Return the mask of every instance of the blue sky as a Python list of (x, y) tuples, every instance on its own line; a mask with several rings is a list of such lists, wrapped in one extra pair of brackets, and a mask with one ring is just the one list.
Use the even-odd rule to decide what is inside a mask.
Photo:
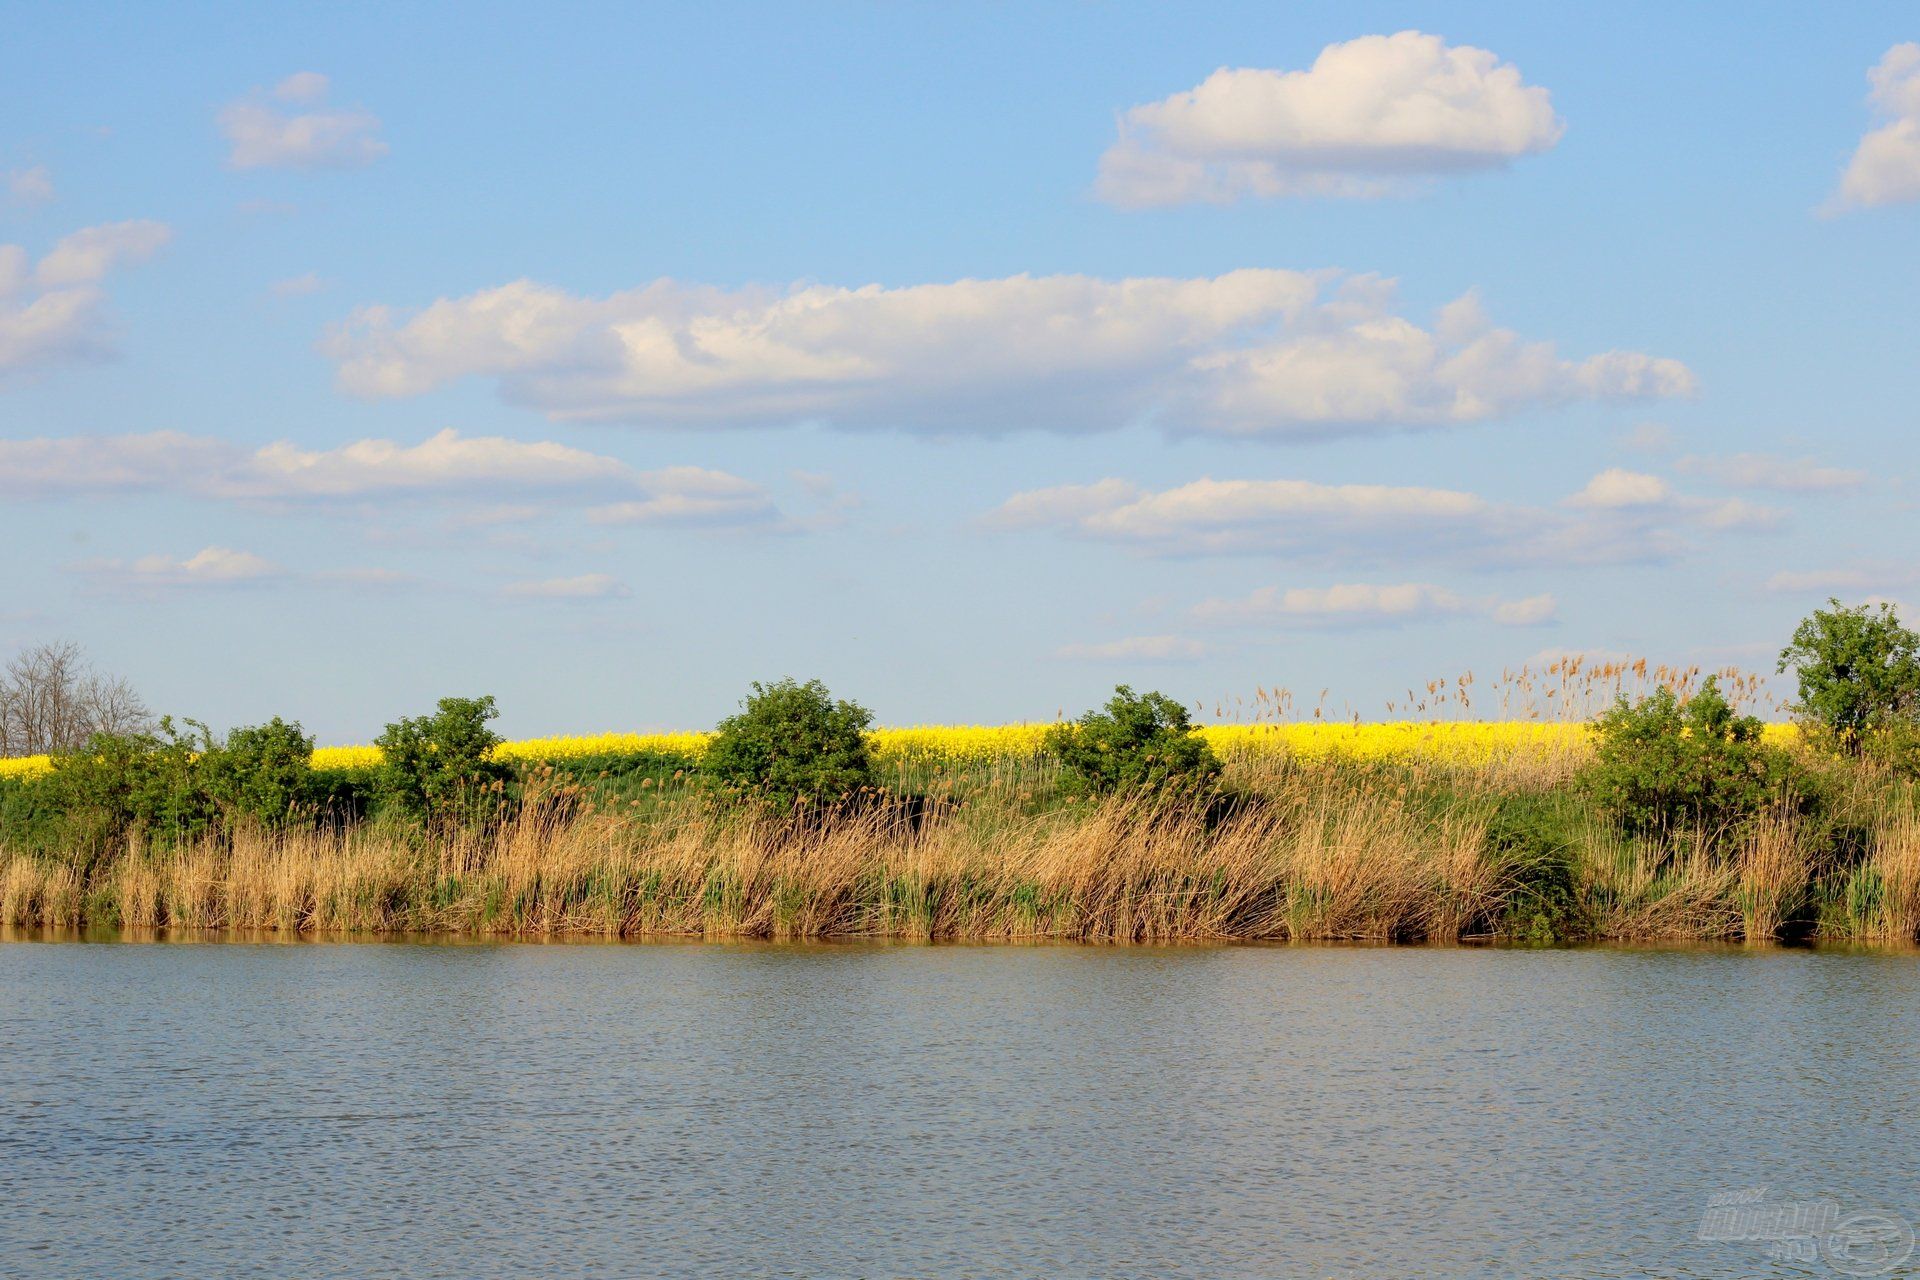
[(1672, 5), (851, 6), (130, 7), (75, 4), (0, 11), (0, 283), (0, 490), (11, 549), (0, 578), (0, 649), (70, 637), (164, 708), (228, 725), (288, 714), (331, 741), (361, 740), (443, 694), (495, 692), (511, 734), (708, 725), (755, 679), (818, 675), (894, 723), (1045, 718), (1084, 707), (1121, 679), (1207, 702), (1277, 684), (1378, 714), (1407, 685), (1571, 651), (1766, 668), (1796, 618), (1828, 595), (1899, 600), (1911, 593), (1920, 227), (1920, 32), (1910, 6)]

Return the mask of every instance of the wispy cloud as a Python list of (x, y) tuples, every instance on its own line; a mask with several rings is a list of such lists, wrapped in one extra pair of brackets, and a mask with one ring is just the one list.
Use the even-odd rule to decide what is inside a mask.
[(49, 202), (55, 198), (55, 188), (50, 170), (43, 165), (10, 170), (3, 176), (9, 202), (19, 206), (31, 206)]
[(156, 589), (202, 588), (225, 588), (254, 585), (287, 578), (286, 570), (256, 554), (218, 546), (209, 546), (185, 558), (164, 554), (153, 554), (129, 560), (95, 559), (70, 566), (73, 570), (94, 579), (121, 587)]
[(1345, 583), (1323, 588), (1294, 588), (1262, 587), (1241, 598), (1213, 598), (1196, 605), (1190, 613), (1197, 624), (1220, 627), (1339, 629), (1396, 626), (1440, 618), (1483, 617), (1505, 626), (1536, 626), (1554, 620), (1558, 605), (1550, 593), (1512, 599), (1464, 594), (1432, 583), (1410, 582), (1389, 584)]
[(1710, 500), (1677, 493), (1662, 479), (1613, 469), (1600, 474), (1555, 509), (1498, 503), (1464, 491), (1422, 487), (1324, 483), (1301, 480), (1200, 480), (1158, 491), (1115, 478), (1016, 494), (981, 520), (988, 530), (1048, 529), (1158, 555), (1288, 554), (1305, 561), (1347, 564), (1392, 563), (1410, 559), (1507, 564), (1589, 564), (1663, 560), (1685, 548), (1688, 531), (1729, 531), (1776, 527), (1783, 513), (1737, 500)]
[(1680, 458), (1673, 466), (1683, 474), (1699, 476), (1726, 487), (1797, 493), (1843, 490), (1857, 488), (1865, 483), (1868, 474), (1863, 470), (1823, 465), (1808, 457), (1791, 458), (1765, 453), (1744, 452), (1727, 455), (1692, 455)]
[(88, 227), (63, 237), (35, 263), (20, 244), (0, 244), (0, 375), (70, 360), (111, 355), (115, 330), (106, 308), (105, 280), (115, 269), (145, 261), (169, 241), (172, 232), (164, 224), (150, 221), (134, 221)]
[(323, 104), (331, 88), (327, 77), (315, 72), (302, 72), (286, 78), (269, 93), (256, 92), (221, 109), (217, 122), (229, 145), (228, 166), (237, 169), (271, 168), (334, 169), (365, 167), (387, 154), (388, 146), (379, 136), (381, 121), (364, 108), (327, 108)]
[(632, 595), (630, 589), (623, 583), (605, 573), (591, 573), (581, 575), (515, 583), (503, 588), (503, 594), (511, 598), (556, 600), (600, 600), (622, 598)]
[(0, 441), (0, 492), (28, 499), (138, 492), (169, 492), (241, 502), (325, 502), (413, 496), (483, 500), (522, 496), (590, 502), (588, 518), (605, 523), (770, 525), (781, 516), (766, 488), (725, 472), (691, 466), (638, 470), (619, 460), (552, 441), (525, 442), (501, 437), (468, 437), (448, 428), (417, 444), (370, 438), (330, 449), (312, 449), (284, 441), (249, 450), (219, 439), (168, 432), (115, 436), (42, 437)]
[(1052, 654), (1055, 659), (1107, 663), (1175, 663), (1195, 661), (1207, 653), (1206, 644), (1194, 639), (1173, 634), (1129, 637), (1101, 642), (1068, 644), (1055, 649)]
[(308, 272), (300, 275), (275, 281), (269, 287), (271, 293), (276, 297), (287, 298), (309, 296), (320, 292), (326, 288), (326, 282), (316, 272)]

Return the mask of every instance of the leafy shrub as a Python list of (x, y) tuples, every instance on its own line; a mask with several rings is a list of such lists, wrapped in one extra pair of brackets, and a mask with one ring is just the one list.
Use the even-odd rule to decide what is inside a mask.
[(801, 683), (788, 679), (769, 685), (755, 682), (739, 713), (721, 721), (700, 765), (704, 774), (733, 793), (754, 796), (775, 809), (786, 810), (803, 803), (835, 805), (874, 785), (874, 771), (865, 735), (873, 714), (854, 702), (834, 700), (820, 680)]
[(1683, 702), (1667, 687), (1631, 704), (1623, 697), (1595, 722), (1597, 757), (1588, 779), (1601, 800), (1629, 833), (1664, 837), (1691, 830), (1714, 840), (1731, 833), (1772, 803), (1804, 805), (1809, 798), (1806, 783), (1786, 754), (1761, 742), (1762, 723), (1756, 717), (1737, 715), (1710, 676), (1695, 694)]
[(1574, 863), (1573, 824), (1578, 821), (1578, 809), (1565, 804), (1565, 797), (1547, 793), (1522, 792), (1500, 796), (1489, 820), (1485, 837), (1488, 860), (1498, 868), (1506, 895), (1500, 928), (1504, 935), (1519, 941), (1540, 945), (1582, 937), (1590, 928), (1579, 894)]
[(77, 839), (87, 833), (99, 840), (116, 840), (137, 829), (159, 840), (186, 838), (206, 830), (216, 813), (200, 781), (198, 761), (211, 747), (211, 735), (203, 724), (187, 720), (188, 734), (179, 731), (170, 717), (162, 717), (156, 733), (96, 733), (82, 747), (52, 756), (52, 772), (45, 783), (52, 806), (66, 816)]
[(389, 724), (375, 740), (383, 755), (377, 778), (377, 792), (383, 808), (436, 824), (473, 823), (497, 814), (509, 769), (492, 756), (501, 739), (487, 725), (499, 715), (492, 695), (478, 698), (442, 698), (433, 715), (405, 718)]
[(1075, 786), (1095, 794), (1211, 790), (1222, 765), (1206, 741), (1192, 733), (1193, 726), (1185, 707), (1158, 691), (1137, 696), (1129, 686), (1120, 685), (1103, 710), (1087, 712), (1077, 721), (1053, 727), (1045, 739), (1045, 749), (1061, 760)]
[(1840, 747), (1851, 754), (1860, 754), (1869, 733), (1892, 727), (1905, 727), (1920, 705), (1920, 635), (1901, 625), (1891, 605), (1846, 607), (1833, 598), (1830, 609), (1818, 610), (1799, 624), (1789, 645), (1781, 652), (1778, 670), (1794, 669), (1798, 677), (1800, 714), (1832, 734)]
[(210, 799), (231, 822), (243, 816), (271, 829), (282, 825), (313, 797), (311, 759), (314, 743), (298, 723), (290, 724), (277, 717), (264, 724), (232, 730), (223, 744), (208, 751), (199, 761), (201, 783)]

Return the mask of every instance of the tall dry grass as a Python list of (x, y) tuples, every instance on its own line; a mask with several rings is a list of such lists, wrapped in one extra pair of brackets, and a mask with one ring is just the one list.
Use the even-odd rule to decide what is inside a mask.
[(1393, 797), (1354, 794), (1301, 803), (1256, 802), (1212, 822), (1194, 811), (1112, 801), (1017, 821), (950, 807), (916, 824), (883, 811), (808, 826), (687, 806), (640, 821), (613, 813), (564, 814), (537, 806), (491, 832), (426, 837), (378, 826), (273, 835), (254, 830), (164, 850), (134, 845), (83, 884), (73, 868), (24, 856), (0, 857), (0, 921), (17, 925), (112, 923), (133, 927), (321, 932), (422, 930), (481, 934), (722, 935), (756, 937), (1054, 938), (1122, 942), (1177, 940), (1457, 939), (1489, 929), (1504, 890), (1472, 819), (1427, 820)]

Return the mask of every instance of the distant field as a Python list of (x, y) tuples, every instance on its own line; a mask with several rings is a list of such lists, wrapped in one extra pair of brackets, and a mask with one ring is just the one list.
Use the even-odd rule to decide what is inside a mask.
[[(1286, 755), (1305, 760), (1336, 758), (1356, 760), (1423, 759), (1466, 766), (1586, 751), (1589, 733), (1582, 723), (1527, 721), (1393, 721), (1346, 723), (1320, 722), (1214, 725), (1197, 730), (1221, 755)], [(995, 726), (920, 726), (876, 729), (870, 736), (876, 758), (882, 766), (976, 765), (998, 760), (1016, 761), (1037, 756), (1050, 723), (1026, 723)], [(669, 753), (699, 758), (712, 735), (706, 731), (650, 734), (613, 733), (526, 739), (504, 743), (498, 750), (502, 758), (530, 763), (587, 757)], [(312, 761), (318, 771), (339, 771), (376, 765), (381, 752), (371, 745), (317, 748)], [(51, 769), (48, 756), (0, 759), (0, 776), (35, 776)], [(1797, 730), (1790, 724), (1769, 724), (1767, 738), (1779, 744), (1793, 740)]]

